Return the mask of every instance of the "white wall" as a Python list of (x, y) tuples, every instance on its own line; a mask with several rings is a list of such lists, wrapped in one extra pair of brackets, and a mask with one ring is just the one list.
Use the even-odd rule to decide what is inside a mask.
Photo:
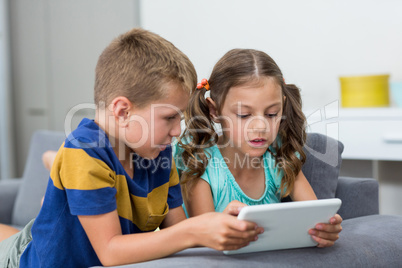
[(237, 47), (261, 49), (271, 55), (281, 67), (287, 82), (298, 84), (302, 89), (305, 109), (315, 110), (339, 99), (338, 75), (370, 74), (389, 72), (393, 81), (402, 81), (402, 2), (397, 0), (369, 1), (357, 0), (353, 1), (285, 0), (281, 1), (265, 0), (246, 1), (242, 0), (198, 1), (174, 0), (122, 0), (118, 1), (106, 0), (34, 0), (3, 0), (10, 4), (11, 45), (12, 50), (14, 113), (16, 149), (19, 176), (22, 170), (32, 133), (39, 128), (62, 130), (65, 116), (69, 109), (82, 102), (92, 102), (95, 61), (102, 50), (115, 36), (138, 24), (141, 15), (141, 26), (157, 33), (171, 41), (187, 54), (196, 66), (200, 79), (209, 75), (215, 62), (229, 49)]
[[(268, 0), (218, 0), (191, 1), (181, 0), (146, 0), (141, 2), (142, 26), (161, 35), (172, 42), (190, 57), (197, 70), (200, 79), (209, 77), (214, 64), (224, 53), (233, 48), (253, 48), (262, 50), (272, 56), (281, 68), (287, 83), (296, 83), (302, 90), (304, 109), (308, 116), (312, 112), (325, 110), (325, 118), (319, 118), (319, 123), (325, 126), (324, 134), (329, 134), (327, 127), (331, 127), (337, 136), (345, 132), (351, 134), (352, 129), (338, 129), (340, 91), (339, 76), (390, 73), (391, 81), (402, 81), (402, 1), (392, 0), (356, 0), (352, 1), (340, 0), (284, 0), (280, 1)], [(373, 163), (369, 162), (369, 168), (363, 165), (345, 161), (345, 168), (341, 173), (358, 177), (368, 176), (380, 179), (380, 213), (385, 214), (402, 214), (400, 204), (402, 189), (401, 176), (402, 162), (382, 162), (378, 164), (379, 168), (378, 174), (367, 174), (367, 170), (371, 170)], [(336, 117), (327, 117), (326, 108), (336, 109)]]
[(324, 1), (320, 0), (286, 0), (282, 1), (264, 0), (246, 1), (242, 0), (198, 1), (176, 0), (147, 0), (141, 2), (142, 26), (159, 34), (171, 41), (188, 55), (195, 65), (200, 79), (209, 76), (214, 64), (228, 50), (234, 48), (253, 48), (265, 51), (272, 56), (281, 68), (287, 82), (301, 86), (305, 110), (315, 110), (339, 99), (339, 87), (338, 76), (343, 75), (352, 75), (386, 73), (391, 73), (391, 81), (402, 81), (402, 1), (392, 0), (370, 0), (366, 1), (358, 0), (353, 1), (337, 0)]
[[(118, 1), (106, 0), (37, 0), (33, 1), (21, 0), (10, 0), (10, 17), (13, 78), (15, 136), (16, 142), (15, 146), (17, 154), (17, 167), (18, 175), (22, 174), (32, 134), (36, 129), (45, 129), (65, 131), (64, 125), (67, 113), (75, 106), (84, 103), (93, 103), (93, 90), (95, 75), (95, 68), (99, 55), (108, 44), (116, 37), (134, 27), (139, 26), (139, 0), (122, 0)], [(74, 117), (71, 128), (75, 128), (82, 117), (90, 117), (94, 115), (94, 110), (82, 110)]]
[(11, 73), (10, 68), (9, 32), (8, 15), (8, 0), (1, 0), (0, 3), (0, 179), (14, 177), (15, 175), (14, 150), (13, 145), (13, 135), (11, 105), (11, 90), (10, 77)]

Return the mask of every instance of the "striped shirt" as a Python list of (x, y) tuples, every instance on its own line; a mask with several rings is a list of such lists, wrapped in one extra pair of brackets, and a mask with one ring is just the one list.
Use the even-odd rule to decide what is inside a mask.
[(128, 234), (153, 231), (161, 224), (170, 208), (174, 208), (182, 205), (182, 199), (178, 176), (170, 147), (160, 153), (158, 157), (152, 160), (142, 158), (134, 153), (133, 162), (134, 174), (133, 179), (128, 175), (114, 152), (107, 136), (92, 120), (83, 119), (77, 129), (71, 133), (59, 150), (52, 168), (43, 206), (32, 228), (32, 235), (33, 239), (27, 247), (20, 259), (20, 267), (87, 267), (101, 265), (78, 219), (77, 215), (97, 215), (107, 213), (117, 209), (123, 234)]

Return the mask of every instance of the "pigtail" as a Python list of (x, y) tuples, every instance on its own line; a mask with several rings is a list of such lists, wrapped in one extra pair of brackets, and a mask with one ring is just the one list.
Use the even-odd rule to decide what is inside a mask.
[[(283, 93), (286, 98), (284, 102), (283, 112), (283, 116), (281, 120), (279, 131), (281, 145), (277, 146), (275, 155), (276, 163), (283, 169), (283, 177), (280, 188), (281, 196), (285, 197), (289, 195), (293, 189), (295, 179), (305, 162), (306, 156), (303, 150), (303, 147), (306, 141), (306, 133), (305, 129), (306, 125), (306, 118), (302, 111), (302, 101), (299, 88), (294, 85), (282, 83)], [(297, 155), (298, 152), (299, 158)]]
[(205, 171), (208, 164), (208, 159), (210, 156), (205, 153), (204, 149), (212, 146), (218, 142), (218, 136), (214, 129), (212, 120), (210, 116), (207, 102), (204, 96), (206, 91), (205, 86), (200, 89), (196, 89), (194, 93), (191, 95), (187, 109), (185, 113), (186, 129), (178, 141), (179, 146), (185, 151), (181, 155), (184, 165), (188, 168), (183, 171), (181, 179), (182, 191), (185, 197), (188, 197), (189, 192), (196, 181)]

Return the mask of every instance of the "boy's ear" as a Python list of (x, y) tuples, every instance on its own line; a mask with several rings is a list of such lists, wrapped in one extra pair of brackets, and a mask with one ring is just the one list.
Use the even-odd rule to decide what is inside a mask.
[(209, 97), (206, 98), (206, 99), (208, 106), (210, 115), (212, 119), (215, 123), (220, 123), (219, 116), (218, 116), (216, 103)]
[(126, 97), (120, 96), (112, 100), (111, 105), (109, 106), (112, 113), (118, 124), (122, 127), (127, 127), (129, 120), (130, 116), (130, 112), (132, 108), (132, 104)]

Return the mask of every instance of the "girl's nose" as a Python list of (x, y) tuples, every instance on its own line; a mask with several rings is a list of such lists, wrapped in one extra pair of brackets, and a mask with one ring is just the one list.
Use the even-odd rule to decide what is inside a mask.
[(262, 116), (255, 116), (251, 118), (249, 122), (249, 129), (251, 129), (254, 131), (267, 131), (268, 128), (269, 130), (269, 121), (265, 118)]

